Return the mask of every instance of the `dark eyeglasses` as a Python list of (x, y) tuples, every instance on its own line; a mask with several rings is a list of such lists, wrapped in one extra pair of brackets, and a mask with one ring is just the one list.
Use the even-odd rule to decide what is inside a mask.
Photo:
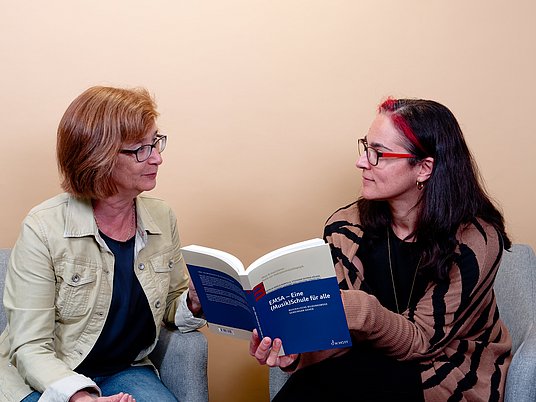
[(399, 153), (383, 152), (369, 146), (365, 137), (361, 139), (358, 139), (358, 151), (359, 155), (366, 154), (369, 164), (373, 166), (377, 166), (380, 158), (415, 158), (416, 156), (412, 154), (406, 153)]
[(153, 149), (157, 148), (156, 149), (159, 153), (163, 152), (166, 146), (167, 140), (167, 135), (157, 135), (155, 141), (151, 144), (143, 145), (138, 148), (134, 150), (123, 149), (118, 152), (125, 154), (134, 154), (138, 162), (143, 162), (147, 160), (151, 156)]

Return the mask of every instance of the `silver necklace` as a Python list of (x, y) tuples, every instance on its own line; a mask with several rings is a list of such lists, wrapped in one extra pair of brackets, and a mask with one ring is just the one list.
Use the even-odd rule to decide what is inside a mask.
[[(136, 230), (136, 212), (135, 203), (133, 203), (132, 208), (132, 212), (131, 216), (132, 216), (131, 222), (128, 228), (128, 232), (126, 232), (126, 235), (119, 236), (119, 238), (114, 238), (114, 240), (116, 240), (120, 242), (124, 242), (128, 240), (135, 234)], [(97, 217), (95, 210), (94, 211), (94, 216), (95, 222), (98, 228), (102, 231), (101, 226)]]
[[(392, 265), (391, 254), (390, 239), (390, 235), (389, 228), (387, 228), (387, 236), (388, 254), (389, 266), (395, 302), (397, 313), (399, 314), (401, 313), (399, 307), (398, 298), (396, 290)], [(417, 273), (422, 259), (422, 255), (421, 255), (417, 264), (414, 275), (410, 291), (407, 305), (404, 311), (408, 310), (411, 300), (416, 280)]]

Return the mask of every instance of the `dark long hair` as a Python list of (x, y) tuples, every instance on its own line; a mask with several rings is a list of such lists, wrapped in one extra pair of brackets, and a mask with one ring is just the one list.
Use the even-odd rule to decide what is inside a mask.
[[(426, 157), (434, 157), (434, 166), (430, 178), (426, 181), (418, 207), (419, 211), (414, 236), (423, 249), (421, 265), (424, 272), (429, 272), (437, 280), (445, 279), (455, 256), (456, 234), (461, 225), (474, 222), (479, 218), (491, 224), (498, 231), (506, 249), (511, 248), (511, 242), (506, 233), (503, 216), (495, 206), (483, 187), (478, 169), (464, 139), (461, 129), (455, 117), (449, 109), (435, 101), (415, 99), (389, 99), (380, 105), (379, 112), (390, 116), (395, 126), (403, 135), (408, 151), (417, 156), (407, 163), (415, 164)], [(373, 234), (385, 233), (385, 229), (391, 222), (391, 214), (386, 201), (367, 200), (360, 198), (358, 202), (361, 224)]]

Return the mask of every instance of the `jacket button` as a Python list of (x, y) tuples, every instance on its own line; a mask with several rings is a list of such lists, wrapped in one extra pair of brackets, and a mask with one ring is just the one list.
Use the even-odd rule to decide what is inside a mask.
[(174, 264), (174, 262), (170, 260), (168, 263), (168, 266), (170, 269), (173, 268)]
[(73, 275), (72, 278), (71, 278), (74, 283), (76, 283), (80, 281), (80, 275), (76, 273), (76, 274)]
[(140, 263), (138, 267), (140, 270), (144, 270), (145, 269), (145, 265), (142, 263)]
[(155, 307), (158, 308), (162, 305), (161, 304), (160, 301), (156, 301), (155, 303)]

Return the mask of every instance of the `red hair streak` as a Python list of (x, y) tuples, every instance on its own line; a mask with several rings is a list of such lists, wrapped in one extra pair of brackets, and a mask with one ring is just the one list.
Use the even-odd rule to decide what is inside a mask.
[(381, 104), (379, 108), (379, 112), (388, 111), (392, 113), (391, 118), (396, 128), (398, 128), (406, 137), (411, 143), (424, 153), (427, 154), (426, 150), (424, 148), (412, 130), (404, 117), (400, 115), (395, 113), (399, 106), (398, 100), (391, 98), (389, 98)]

